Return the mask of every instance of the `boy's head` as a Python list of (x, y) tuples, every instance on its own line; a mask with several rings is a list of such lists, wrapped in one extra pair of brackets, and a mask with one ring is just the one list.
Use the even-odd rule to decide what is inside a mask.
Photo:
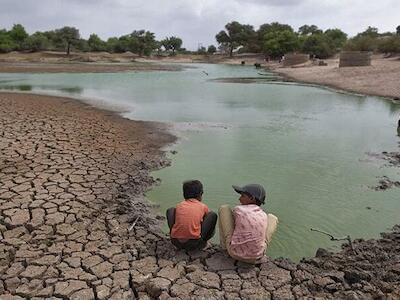
[(262, 185), (258, 184), (248, 184), (242, 187), (241, 187), (234, 185), (232, 186), (234, 190), (243, 196), (240, 199), (240, 200), (242, 204), (253, 204), (253, 203), (259, 206), (260, 206), (265, 203), (266, 194), (265, 190)]
[(183, 195), (185, 200), (194, 198), (200, 200), (202, 200), (201, 199), (203, 192), (203, 187), (202, 183), (198, 180), (191, 180), (183, 182)]

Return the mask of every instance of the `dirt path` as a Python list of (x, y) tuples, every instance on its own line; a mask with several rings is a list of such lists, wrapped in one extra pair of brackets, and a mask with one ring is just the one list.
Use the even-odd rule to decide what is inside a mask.
[(400, 227), (377, 241), (355, 241), (352, 249), (347, 245), (341, 253), (332, 254), (320, 249), (317, 257), (296, 264), (286, 259), (266, 260), (261, 264), (253, 266), (233, 261), (215, 245), (205, 251), (187, 253), (174, 249), (158, 227), (163, 218), (153, 214), (152, 208), (142, 195), (155, 181), (148, 176), (149, 171), (166, 165), (163, 153), (159, 150), (161, 146), (175, 140), (157, 124), (120, 119), (116, 114), (94, 108), (70, 99), (24, 94), (0, 93), (0, 299), (110, 299), (315, 299), (386, 299), (400, 299)]

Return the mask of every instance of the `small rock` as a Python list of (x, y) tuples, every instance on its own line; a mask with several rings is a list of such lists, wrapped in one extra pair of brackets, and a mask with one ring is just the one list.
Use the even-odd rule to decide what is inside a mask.
[(163, 291), (168, 291), (171, 284), (172, 283), (168, 280), (164, 278), (158, 277), (151, 279), (147, 282), (146, 287), (147, 292), (153, 297), (156, 298), (160, 296)]
[(28, 278), (38, 278), (43, 275), (46, 271), (47, 267), (45, 266), (39, 266), (29, 265), (25, 270), (25, 271), (20, 274), (20, 276)]
[(82, 289), (72, 294), (70, 298), (72, 300), (94, 300), (95, 298), (94, 294), (92, 289)]
[(171, 296), (176, 297), (178, 297), (182, 299), (186, 299), (190, 297), (188, 296), (195, 290), (196, 286), (196, 285), (190, 282), (186, 282), (188, 283), (180, 284), (174, 284), (171, 288), (170, 290)]
[(108, 277), (113, 271), (113, 266), (111, 263), (107, 262), (104, 262), (90, 268), (96, 277), (101, 278)]
[(110, 294), (110, 288), (105, 285), (98, 285), (100, 286), (96, 286), (96, 291), (97, 297), (99, 300), (103, 300), (108, 298)]

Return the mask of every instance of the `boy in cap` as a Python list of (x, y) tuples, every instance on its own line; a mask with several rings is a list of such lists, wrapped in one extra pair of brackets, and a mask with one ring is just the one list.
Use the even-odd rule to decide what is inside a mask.
[(191, 180), (183, 182), (183, 195), (185, 200), (177, 204), (175, 208), (169, 208), (167, 211), (167, 219), (170, 232), (171, 242), (179, 249), (191, 250), (202, 249), (207, 245), (207, 241), (212, 238), (215, 232), (215, 228), (217, 220), (217, 215), (213, 212), (202, 202), (203, 186), (201, 182), (197, 180)]
[(276, 229), (278, 221), (277, 217), (271, 214), (266, 214), (260, 207), (265, 201), (266, 196), (265, 189), (260, 184), (249, 184), (242, 187), (233, 185), (233, 189), (240, 194), (240, 205), (236, 206), (232, 211), (228, 205), (220, 206), (219, 213), (220, 243), (222, 248), (227, 250), (228, 254), (233, 258), (237, 260), (249, 263), (256, 263), (259, 259), (263, 257), (267, 246), (271, 239), (273, 234)]

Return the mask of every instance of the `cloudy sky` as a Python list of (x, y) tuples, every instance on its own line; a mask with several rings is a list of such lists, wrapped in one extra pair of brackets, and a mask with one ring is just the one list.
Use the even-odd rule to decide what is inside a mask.
[(161, 39), (167, 36), (175, 35), (183, 39), (184, 47), (193, 50), (197, 49), (199, 44), (205, 46), (216, 44), (215, 35), (224, 28), (225, 24), (234, 20), (244, 24), (251, 24), (256, 29), (262, 24), (276, 21), (290, 25), (296, 30), (303, 24), (314, 24), (322, 29), (335, 28), (340, 28), (351, 36), (371, 26), (377, 27), (380, 32), (393, 31), (400, 23), (400, 0), (384, 0), (376, 1), (354, 0), (200, 0), (62, 0), (0, 0), (0, 28), (10, 29), (13, 24), (21, 23), (29, 33), (50, 30), (67, 26), (77, 27), (84, 38), (88, 38), (91, 33), (96, 33), (103, 39), (130, 33), (134, 30), (146, 29), (156, 34), (157, 39)]

